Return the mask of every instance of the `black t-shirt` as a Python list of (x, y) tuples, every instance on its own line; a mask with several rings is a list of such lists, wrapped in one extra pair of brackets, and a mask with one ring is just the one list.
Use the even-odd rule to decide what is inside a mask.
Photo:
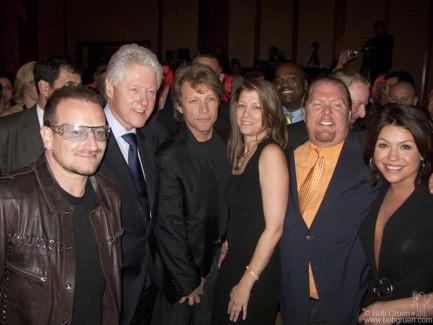
[(95, 198), (95, 194), (89, 180), (86, 185), (85, 194), (81, 197), (75, 197), (62, 190), (63, 194), (71, 204), (75, 206), (72, 219), (73, 221), (73, 232), (75, 255), (75, 288), (73, 309), (72, 324), (89, 325), (102, 324), (102, 306), (103, 298), (106, 282), (103, 274), (101, 265), (98, 245), (95, 233), (90, 221), (90, 213), (94, 205)]
[(203, 149), (204, 149), (212, 163), (212, 167), (214, 170), (218, 183), (214, 188), (213, 198), (216, 200), (214, 201), (215, 207), (215, 211), (219, 211), (218, 214), (220, 216), (219, 227), (219, 233), (220, 239), (224, 240), (228, 219), (228, 207), (224, 195), (230, 172), (230, 166), (227, 155), (226, 149), (226, 145), (222, 138), (214, 134), (210, 140), (205, 142), (200, 143)]

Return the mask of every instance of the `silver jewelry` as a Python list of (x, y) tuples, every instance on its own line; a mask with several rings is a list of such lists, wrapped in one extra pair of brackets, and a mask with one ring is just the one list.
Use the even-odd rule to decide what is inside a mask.
[(370, 158), (369, 163), (370, 168), (373, 168), (373, 158), (374, 157)]
[(234, 167), (234, 170), (239, 170), (241, 166), (243, 161), (252, 151), (256, 149), (259, 143), (257, 143), (257, 144), (248, 150), (247, 151), (244, 155), (239, 158)]
[(245, 154), (238, 158), (237, 162), (235, 163), (234, 170), (237, 171), (239, 170), (242, 165), (243, 160), (252, 152), (256, 149), (261, 142), (269, 136), (270, 135), (266, 135), (263, 139), (259, 140), (257, 140), (257, 144), (249, 149), (247, 150)]
[(422, 170), (424, 173), (425, 167), (425, 160), (422, 160)]

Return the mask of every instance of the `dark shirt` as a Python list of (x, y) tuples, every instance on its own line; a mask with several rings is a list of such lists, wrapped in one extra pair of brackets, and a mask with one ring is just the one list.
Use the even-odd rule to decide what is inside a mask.
[(73, 224), (73, 232), (75, 255), (75, 289), (72, 320), (72, 324), (88, 325), (101, 324), (102, 320), (102, 307), (103, 295), (105, 288), (105, 279), (102, 271), (99, 252), (95, 233), (90, 221), (90, 213), (94, 204), (95, 198), (95, 194), (89, 180), (86, 185), (85, 194), (81, 197), (75, 197), (62, 190), (62, 192), (71, 204), (75, 206), (72, 218)]
[(227, 184), (229, 175), (227, 167), (227, 155), (221, 155), (221, 143), (215, 135), (209, 141), (200, 143), (203, 149), (207, 153), (210, 160), (213, 168), (219, 180), (218, 185), (214, 187), (214, 195), (215, 200), (214, 203), (218, 201), (218, 214), (216, 214), (220, 216), (220, 225), (219, 227), (222, 240), (224, 242), (227, 223), (228, 217), (227, 204), (225, 200), (224, 194), (225, 188), (225, 184)]

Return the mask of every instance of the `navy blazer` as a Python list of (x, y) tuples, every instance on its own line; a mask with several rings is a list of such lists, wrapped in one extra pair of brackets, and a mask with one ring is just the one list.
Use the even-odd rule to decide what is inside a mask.
[(156, 251), (155, 242), (152, 231), (156, 218), (158, 183), (158, 176), (155, 159), (155, 153), (158, 146), (168, 135), (163, 127), (153, 116), (144, 127), (137, 129), (137, 139), (140, 157), (143, 167), (146, 179), (149, 203), (152, 214), (151, 224), (146, 223), (146, 215), (127, 164), (114, 137), (109, 138), (105, 155), (101, 164), (99, 172), (113, 182), (121, 193), (122, 202), (121, 207), (121, 219), (124, 232), (122, 239), (123, 264), (122, 269), (122, 324), (129, 324), (136, 308), (146, 277), (146, 273), (150, 274), (154, 283), (159, 286), (159, 281), (154, 268), (153, 259)]
[(309, 291), (308, 265), (311, 264), (322, 309), (327, 323), (335, 325), (347, 325), (358, 315), (360, 303), (366, 289), (367, 263), (360, 241), (357, 235), (361, 223), (368, 213), (371, 204), (377, 195), (377, 189), (368, 181), (369, 172), (362, 159), (364, 133), (351, 132), (346, 139), (327, 190), (310, 229), (308, 229), (300, 213), (294, 159), (294, 147), (289, 151), (290, 190), (288, 208), (285, 220), (283, 234), (280, 244), (282, 264), (282, 293), (280, 310), (284, 323), (302, 325), (308, 323)]
[(44, 149), (42, 138), (40, 134), (40, 127), (37, 112), (36, 105), (28, 109), (0, 118), (0, 168), (3, 173), (6, 173), (34, 163), (40, 156), (43, 153)]

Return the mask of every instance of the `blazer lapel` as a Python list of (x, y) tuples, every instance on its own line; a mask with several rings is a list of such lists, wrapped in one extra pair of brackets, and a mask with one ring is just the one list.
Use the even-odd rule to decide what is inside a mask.
[(25, 150), (26, 151), (21, 153), (21, 154), (30, 156), (31, 160), (35, 161), (39, 158), (42, 153), (44, 148), (42, 138), (40, 134), (40, 130), (39, 121), (37, 116), (37, 112), (36, 108), (32, 109), (32, 114), (27, 114), (27, 120), (20, 130), (18, 132), (18, 137), (20, 138), (18, 143), (22, 143)]
[(156, 169), (155, 154), (152, 143), (148, 143), (152, 139), (145, 139), (146, 136), (144, 128), (140, 129), (137, 129), (137, 139), (140, 157), (143, 168), (145, 174), (147, 189), (149, 203), (152, 213), (152, 217), (155, 217), (155, 206), (157, 177), (156, 173), (157, 171)]
[[(300, 212), (299, 205), (299, 201), (297, 185), (297, 180), (295, 162), (294, 152), (296, 148), (290, 151), (289, 164), (290, 177), (289, 188), (290, 186), (289, 193), (289, 204), (292, 203), (297, 207), (293, 207), (292, 211), (295, 211), (294, 219), (297, 226), (301, 227), (305, 231), (309, 230)], [(301, 144), (305, 142), (304, 140)]]
[(108, 178), (112, 179), (115, 183), (119, 184), (119, 191), (126, 191), (130, 192), (126, 195), (134, 195), (139, 202), (139, 195), (137, 191), (128, 166), (122, 154), (115, 138), (112, 134), (107, 142), (107, 148), (103, 163), (101, 168), (105, 169), (109, 172), (110, 176)]
[(347, 176), (353, 174), (353, 168), (359, 168), (363, 162), (359, 160), (359, 154), (353, 154), (361, 149), (355, 145), (353, 138), (349, 135), (346, 139), (339, 157), (338, 161), (324, 197), (311, 226), (312, 228), (318, 225), (321, 221), (325, 219), (329, 211), (347, 189)]

